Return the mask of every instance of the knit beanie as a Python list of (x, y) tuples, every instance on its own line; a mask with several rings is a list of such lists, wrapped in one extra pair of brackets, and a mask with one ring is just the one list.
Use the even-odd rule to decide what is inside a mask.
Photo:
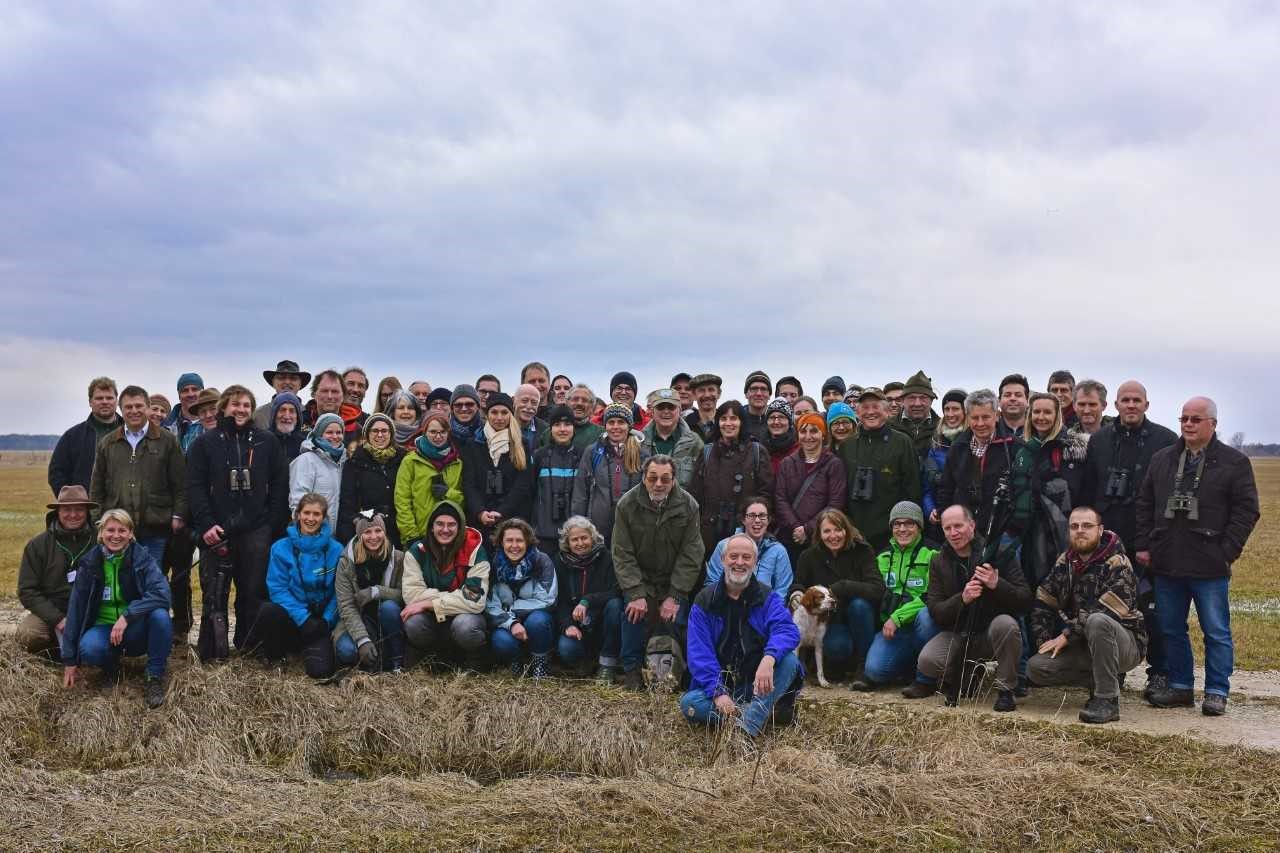
[(620, 371), (611, 378), (609, 385), (609, 392), (611, 397), (613, 391), (618, 385), (623, 384), (627, 385), (634, 391), (638, 391), (638, 384), (635, 377), (631, 372), (625, 371)]
[(797, 419), (797, 429), (810, 425), (816, 427), (825, 439), (827, 433), (827, 425), (822, 416), (815, 412), (805, 412)]
[(183, 374), (178, 378), (176, 390), (181, 391), (181, 389), (189, 385), (194, 385), (200, 390), (204, 390), (204, 382), (201, 376), (194, 372), (188, 372)]
[(448, 388), (442, 387), (438, 387), (429, 392), (426, 402), (426, 407), (429, 408), (435, 401), (442, 401), (450, 405), (452, 401), (452, 393)]
[(821, 394), (825, 394), (829, 390), (835, 390), (843, 396), (846, 390), (846, 384), (842, 377), (836, 375), (828, 378), (823, 384), (821, 388)]
[(826, 413), (826, 424), (829, 429), (835, 421), (842, 419), (847, 419), (855, 423), (857, 422), (852, 409), (847, 403), (837, 401), (833, 403)]
[(374, 512), (371, 516), (362, 513), (358, 514), (353, 525), (357, 536), (362, 535), (365, 530), (371, 527), (381, 528), (385, 533), (386, 529), (384, 517), (379, 513)]
[(963, 406), (964, 402), (967, 397), (967, 393), (961, 389), (951, 389), (944, 394), (942, 400), (943, 407), (948, 403), (953, 402), (959, 403)]
[(490, 409), (501, 406), (506, 408), (513, 413), (515, 409), (512, 398), (508, 394), (499, 391), (489, 393), (487, 408)]
[(450, 403), (451, 405), (460, 399), (469, 398), (476, 402), (477, 406), (480, 405), (480, 398), (473, 385), (465, 384), (456, 385), (450, 397)]
[(375, 422), (384, 422), (394, 436), (395, 430), (395, 425), (391, 418), (387, 415), (382, 413), (375, 413), (368, 417), (362, 429), (362, 437), (364, 441), (368, 441), (371, 427)]
[(758, 382), (763, 384), (771, 391), (773, 387), (772, 381), (764, 371), (758, 370), (752, 372), (748, 375), (744, 384), (744, 394), (747, 392), (751, 385)]
[(322, 437), (325, 430), (330, 423), (335, 423), (344, 428), (343, 419), (338, 415), (331, 413), (324, 413), (318, 418), (309, 436), (314, 441)]
[(923, 521), (924, 517), (921, 507), (917, 504), (913, 502), (904, 500), (897, 503), (893, 506), (889, 518), (890, 524), (896, 520), (909, 520), (916, 524), (919, 529), (923, 530), (924, 525)]
[(766, 418), (770, 415), (776, 412), (784, 414), (787, 418), (789, 422), (794, 422), (794, 418), (791, 405), (785, 398), (777, 397), (770, 401), (766, 408)]
[(634, 424), (634, 418), (633, 411), (631, 406), (618, 403), (612, 403), (603, 410), (601, 418), (601, 424), (606, 424), (612, 418), (620, 418), (624, 419), (629, 427)]

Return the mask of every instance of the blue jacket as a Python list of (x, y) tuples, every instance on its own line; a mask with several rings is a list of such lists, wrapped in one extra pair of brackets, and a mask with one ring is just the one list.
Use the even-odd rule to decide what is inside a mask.
[[(759, 549), (755, 578), (770, 588), (785, 604), (785, 597), (793, 582), (793, 570), (787, 550), (775, 538), (766, 535), (758, 545)], [(709, 586), (718, 583), (723, 574), (723, 553), (728, 538), (718, 543), (707, 563), (705, 586)], [(744, 533), (743, 528), (739, 527), (736, 533)]]
[(295, 523), (288, 526), (285, 537), (272, 544), (267, 575), (267, 586), (270, 600), (284, 609), (297, 626), (302, 626), (312, 614), (322, 615), (331, 629), (337, 624), (338, 610), (335, 589), (336, 569), (343, 550), (342, 546), (331, 537), (330, 528), (326, 520), (318, 533), (310, 536), (301, 535)]
[(518, 618), (536, 610), (553, 610), (558, 592), (558, 584), (554, 565), (550, 557), (536, 548), (528, 553), (528, 560), (518, 567), (511, 567), (501, 549), (491, 562), (490, 590), (485, 609), (487, 619), (491, 628), (510, 628)]
[(951, 444), (940, 445), (935, 438), (922, 461), (921, 469), (923, 502), (922, 507), (926, 520), (935, 509), (945, 509), (937, 507), (937, 496), (936, 492)]
[[(722, 580), (713, 586), (705, 587), (697, 596), (689, 614), (687, 637), (687, 664), (691, 679), (691, 688), (702, 690), (709, 699), (731, 692), (722, 680), (721, 660), (728, 657), (722, 643), (726, 637), (725, 621), (729, 596)], [(743, 668), (739, 678), (752, 679), (762, 657), (767, 654), (778, 660), (797, 649), (800, 641), (799, 631), (782, 601), (766, 586), (753, 577), (741, 596), (745, 604), (746, 624), (742, 625), (739, 633), (743, 646)], [(803, 678), (803, 669), (797, 677)]]
[[(79, 642), (82, 635), (94, 625), (100, 608), (105, 580), (103, 570), (105, 553), (100, 543), (83, 556), (68, 575), (74, 575), (61, 644), (61, 653), (64, 666), (77, 666), (79, 661)], [(158, 564), (148, 550), (131, 541), (123, 555), (119, 575), (121, 592), (128, 603), (124, 616), (127, 623), (132, 624), (157, 609), (169, 610), (171, 602), (169, 585)]]

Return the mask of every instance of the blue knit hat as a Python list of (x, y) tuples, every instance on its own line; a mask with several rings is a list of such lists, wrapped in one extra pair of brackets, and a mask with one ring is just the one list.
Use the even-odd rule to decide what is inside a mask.
[(826, 422), (829, 429), (835, 421), (842, 419), (847, 419), (856, 424), (856, 419), (852, 408), (846, 403), (837, 401), (830, 406), (826, 413)]
[(181, 391), (181, 389), (189, 385), (195, 385), (199, 390), (203, 390), (205, 386), (202, 377), (198, 374), (194, 372), (188, 372), (183, 374), (178, 378), (177, 383), (176, 390)]
[(319, 416), (313, 428), (309, 434), (313, 441), (321, 437), (329, 424), (336, 423), (341, 427), (345, 427), (341, 417), (332, 413), (326, 413)]

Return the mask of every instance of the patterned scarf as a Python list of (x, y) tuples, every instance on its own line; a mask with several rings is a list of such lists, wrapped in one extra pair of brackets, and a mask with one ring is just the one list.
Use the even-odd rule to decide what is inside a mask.
[(380, 463), (385, 463), (394, 458), (397, 449), (395, 445), (391, 444), (384, 448), (379, 449), (374, 447), (370, 442), (364, 441), (361, 445), (368, 454), (376, 461)]
[(518, 562), (512, 563), (504, 551), (499, 549), (494, 562), (494, 576), (497, 581), (512, 586), (520, 583), (529, 578), (532, 567), (531, 551), (527, 551)]

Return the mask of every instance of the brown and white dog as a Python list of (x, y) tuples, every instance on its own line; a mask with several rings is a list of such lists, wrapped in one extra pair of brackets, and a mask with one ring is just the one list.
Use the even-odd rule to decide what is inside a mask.
[(832, 685), (825, 678), (823, 663), (823, 645), (829, 621), (837, 603), (827, 586), (815, 585), (810, 587), (802, 593), (797, 592), (792, 594), (790, 602), (793, 620), (800, 632), (800, 642), (797, 653), (801, 654), (806, 647), (813, 650), (816, 666), (817, 679), (821, 687), (828, 688)]

